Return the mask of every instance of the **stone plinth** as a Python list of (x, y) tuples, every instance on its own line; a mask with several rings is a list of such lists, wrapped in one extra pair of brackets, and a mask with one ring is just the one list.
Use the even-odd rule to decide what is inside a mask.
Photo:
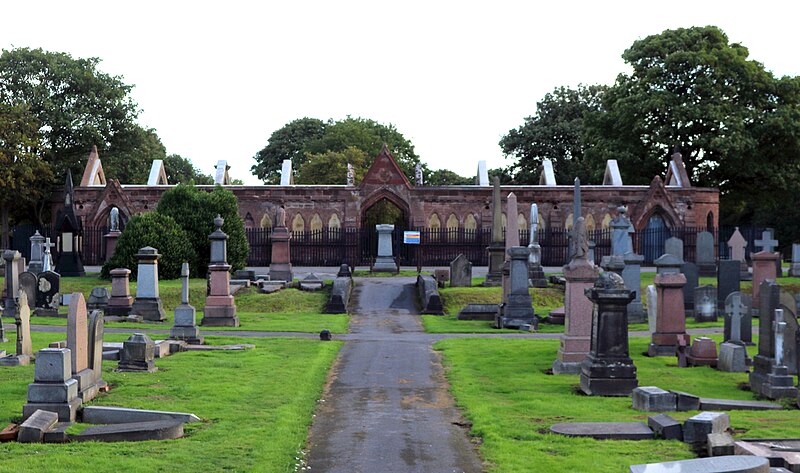
[(234, 298), (230, 293), (230, 265), (224, 264), (209, 264), (209, 294), (206, 299), (204, 311), (204, 316), (201, 322), (202, 326), (227, 326), (238, 327), (240, 322), (238, 316), (236, 316), (236, 308)]
[(753, 309), (758, 311), (760, 302), (759, 295), (761, 283), (768, 279), (774, 280), (777, 278), (776, 263), (780, 263), (780, 254), (775, 252), (762, 251), (751, 255), (753, 271), (752, 288), (752, 293)]
[(132, 308), (133, 300), (130, 294), (129, 278), (131, 273), (130, 269), (122, 268), (118, 268), (110, 271), (112, 282), (112, 286), (111, 295), (104, 313), (109, 316), (127, 317), (130, 313)]
[(131, 308), (131, 313), (142, 317), (143, 320), (160, 322), (166, 320), (166, 316), (159, 293), (158, 263), (158, 259), (161, 255), (157, 253), (157, 249), (150, 247), (143, 247), (136, 256), (138, 264), (136, 297)]
[(627, 314), (627, 305), (633, 298), (631, 291), (626, 289), (622, 277), (614, 273), (607, 272), (600, 276), (592, 288), (586, 289), (585, 295), (596, 306), (592, 312), (591, 335), (591, 347), (588, 355), (581, 364), (580, 379), (581, 390), (588, 395), (601, 396), (628, 396), (638, 385), (635, 365), (629, 355)]
[(688, 346), (690, 340), (686, 332), (683, 296), (683, 288), (686, 283), (686, 279), (682, 273), (664, 273), (655, 275), (655, 283), (657, 294), (657, 313), (655, 331), (652, 335), (648, 351), (648, 356), (675, 356), (677, 346), (681, 343)]
[(132, 335), (123, 343), (123, 347), (120, 353), (120, 361), (117, 370), (125, 372), (129, 371), (138, 372), (136, 371), (154, 372), (158, 370), (155, 364), (155, 344), (147, 335), (137, 333)]
[(495, 320), (495, 328), (509, 328), (518, 329), (525, 325), (532, 326), (535, 330), (538, 326), (538, 319), (535, 315), (532, 306), (532, 300), (528, 288), (528, 261), (529, 251), (528, 247), (514, 246), (507, 251), (510, 258), (509, 265), (510, 269), (508, 280), (509, 292), (504, 301), (502, 315)]
[(78, 381), (72, 379), (71, 356), (70, 350), (65, 348), (46, 348), (37, 352), (36, 359), (34, 383), (28, 385), (28, 402), (23, 407), (23, 421), (40, 409), (57, 413), (60, 422), (75, 422), (77, 409), (81, 405), (81, 400), (78, 396)]
[(281, 280), (291, 282), (293, 279), (293, 273), (290, 255), (290, 246), (291, 234), (285, 226), (283, 227), (275, 227), (272, 232), (271, 240), (272, 242), (271, 253), (270, 276), (270, 280)]
[(119, 238), (122, 233), (118, 230), (113, 230), (103, 236), (104, 240), (105, 248), (105, 261), (109, 261), (114, 255), (117, 244)]
[(562, 269), (566, 280), (565, 297), (565, 331), (560, 340), (560, 345), (556, 359), (553, 364), (553, 374), (576, 374), (580, 373), (582, 362), (589, 352), (591, 345), (590, 339), (592, 326), (592, 302), (587, 298), (585, 291), (592, 287), (599, 274), (599, 269), (587, 260), (573, 260)]
[(623, 256), (624, 266), (621, 275), (625, 282), (626, 288), (634, 292), (634, 299), (629, 303), (627, 311), (629, 323), (642, 323), (647, 321), (647, 317), (646, 312), (643, 306), (641, 295), (641, 266), (644, 259), (644, 256), (633, 253), (627, 253)]
[(191, 344), (198, 345), (202, 344), (204, 340), (200, 335), (199, 327), (196, 324), (196, 309), (189, 304), (189, 288), (188, 284), (189, 274), (189, 265), (185, 261), (182, 265), (181, 274), (182, 283), (181, 304), (175, 308), (174, 315), (174, 324), (170, 333), (170, 339), (184, 340)]
[(397, 272), (399, 268), (393, 255), (392, 238), (392, 234), (394, 230), (394, 225), (388, 224), (379, 224), (375, 226), (378, 234), (378, 241), (377, 256), (371, 270), (375, 272)]
[(488, 257), (488, 270), (486, 278), (482, 284), (483, 286), (494, 287), (502, 285), (502, 271), (504, 259), (505, 246), (503, 242), (493, 242), (487, 247)]
[(711, 339), (707, 337), (699, 337), (694, 339), (687, 355), (687, 361), (690, 366), (710, 366), (715, 367), (717, 364), (717, 354), (716, 343)]

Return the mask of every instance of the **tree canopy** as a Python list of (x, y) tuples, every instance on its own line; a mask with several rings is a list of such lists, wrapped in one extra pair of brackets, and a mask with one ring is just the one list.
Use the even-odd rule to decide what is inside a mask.
[(164, 158), (164, 164), (167, 180), (171, 184), (186, 184), (193, 183), (199, 185), (209, 185), (214, 184), (214, 180), (212, 176), (203, 173), (197, 168), (193, 164), (190, 160), (177, 154), (170, 154)]
[[(420, 161), (414, 150), (414, 146), (392, 124), (384, 125), (370, 119), (348, 117), (338, 121), (329, 120), (325, 123), (321, 120), (307, 117), (290, 122), (272, 134), (267, 145), (254, 156), (256, 164), (251, 168), (254, 174), (268, 184), (279, 184), (281, 167), (283, 159), (291, 159), (293, 171), (296, 182), (302, 174), (302, 168), (312, 159), (332, 160), (334, 155), (328, 153), (344, 153), (350, 148), (358, 149), (369, 158), (363, 163), (363, 170), (356, 170), (356, 175), (364, 174), (385, 143), (407, 177), (413, 181), (415, 168)], [(344, 183), (344, 181), (334, 182), (335, 176), (329, 176), (326, 182), (317, 182), (323, 176), (315, 171), (315, 184), (329, 184)], [(316, 165), (317, 169), (321, 169), (323, 165)]]

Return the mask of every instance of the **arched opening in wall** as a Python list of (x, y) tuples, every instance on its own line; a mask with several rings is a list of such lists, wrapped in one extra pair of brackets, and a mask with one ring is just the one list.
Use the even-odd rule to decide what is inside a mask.
[(671, 231), (667, 224), (666, 220), (660, 212), (654, 212), (649, 218), (646, 226), (639, 236), (641, 252), (646, 263), (651, 263), (664, 254), (664, 248), (666, 240), (671, 237)]
[(311, 238), (314, 239), (322, 239), (322, 231), (323, 223), (321, 218), (317, 212), (312, 217), (310, 222)]
[(265, 213), (262, 218), (260, 222), (260, 228), (263, 228), (270, 229), (273, 227), (273, 223), (271, 218), (270, 217), (267, 213)]
[(427, 227), (430, 231), (428, 233), (428, 238), (433, 241), (437, 241), (440, 239), (442, 231), (441, 221), (437, 213), (432, 213), (428, 219), (427, 223)]
[(337, 230), (341, 228), (341, 223), (339, 218), (337, 214), (333, 213), (329, 219), (328, 223), (328, 227), (331, 229), (337, 229)]
[(464, 221), (464, 234), (465, 240), (470, 241), (474, 241), (477, 236), (477, 221), (476, 217), (472, 214), (468, 214)]
[[(401, 199), (395, 200), (396, 194), (384, 194), (374, 199), (368, 199), (365, 206), (362, 206), (361, 229), (361, 241), (360, 248), (362, 260), (368, 261), (374, 258), (377, 253), (377, 247), (378, 237), (375, 225), (384, 224), (394, 224), (394, 232), (392, 240), (393, 253), (401, 264), (406, 264), (410, 259), (407, 253), (411, 253), (402, 242), (403, 231), (408, 229), (409, 209)], [(400, 249), (405, 250), (401, 255)]]
[(446, 222), (447, 236), (448, 241), (456, 241), (458, 238), (459, 223), (458, 219), (455, 214), (451, 213), (448, 218)]
[(710, 211), (707, 215), (706, 222), (706, 229), (713, 234), (715, 229), (713, 212)]
[(568, 231), (571, 231), (573, 227), (573, 213), (569, 213), (565, 221), (564, 225), (564, 229)]
[(407, 229), (407, 212), (396, 204), (387, 198), (382, 198), (362, 211), (362, 228), (368, 229), (374, 232), (376, 224), (391, 224), (395, 225), (395, 229)]
[(291, 232), (303, 232), (305, 229), (305, 223), (304, 219), (301, 214), (297, 213), (292, 220), (291, 227)]
[(606, 213), (603, 218), (601, 222), (601, 229), (603, 230), (607, 230), (610, 228), (610, 224), (612, 220), (611, 214), (607, 213)]

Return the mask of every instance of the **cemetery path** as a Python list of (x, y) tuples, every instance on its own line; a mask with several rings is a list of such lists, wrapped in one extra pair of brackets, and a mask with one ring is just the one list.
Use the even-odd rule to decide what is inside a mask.
[(415, 278), (359, 278), (353, 294), (354, 309), (350, 329), (358, 337), (346, 343), (341, 351), (330, 382), (319, 405), (309, 439), (308, 465), (312, 471), (357, 473), (378, 471), (397, 472), (482, 472), (481, 461), (462, 427), (463, 422), (449, 392), (439, 355), (431, 349), (431, 338), (412, 335), (424, 335), (416, 305)]

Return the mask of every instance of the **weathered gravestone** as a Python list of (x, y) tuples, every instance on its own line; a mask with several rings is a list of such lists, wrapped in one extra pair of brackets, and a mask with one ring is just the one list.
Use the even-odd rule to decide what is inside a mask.
[(316, 291), (321, 290), (324, 286), (324, 281), (317, 276), (313, 273), (309, 273), (308, 275), (299, 281), (299, 286), (301, 290), (310, 291)]
[(789, 277), (800, 277), (800, 244), (796, 243), (792, 245), (792, 252), (791, 263), (789, 271)]
[(673, 255), (681, 261), (685, 261), (684, 258), (684, 244), (682, 240), (676, 237), (669, 237), (665, 242), (665, 253)]
[(799, 328), (797, 318), (797, 309), (795, 301), (791, 294), (781, 290), (779, 297), (779, 307), (783, 312), (783, 322), (786, 324), (783, 333), (783, 361), (789, 373), (794, 375), (798, 374), (798, 355), (796, 350), (797, 342), (797, 332)]
[[(758, 354), (754, 357), (753, 370), (750, 374), (749, 378), (752, 391), (769, 399), (776, 399), (784, 397), (793, 398), (797, 397), (797, 389), (793, 385), (793, 377), (789, 374), (788, 369), (783, 363), (783, 331), (785, 324), (780, 306), (780, 286), (773, 280), (767, 280), (762, 283), (759, 293), (760, 305)], [(780, 310), (780, 320), (776, 317)]]
[(142, 317), (144, 320), (160, 322), (166, 320), (166, 316), (163, 306), (159, 291), (158, 260), (160, 256), (157, 249), (149, 246), (140, 249), (138, 254), (136, 254), (138, 264), (136, 296), (131, 309), (131, 313)]
[(120, 353), (120, 360), (117, 371), (126, 372), (154, 372), (158, 370), (155, 364), (155, 344), (146, 334), (135, 333), (126, 340)]
[(292, 235), (286, 225), (286, 214), (285, 210), (281, 205), (276, 212), (276, 224), (273, 228), (271, 236), (272, 243), (271, 250), (270, 279), (274, 281), (280, 280), (290, 282), (293, 280), (293, 273), (291, 261), (291, 256), (290, 243)]
[(686, 283), (683, 288), (684, 304), (685, 317), (690, 317), (694, 315), (695, 303), (694, 290), (699, 284), (699, 275), (697, 266), (693, 263), (689, 262), (683, 262), (680, 267), (680, 272), (686, 277)]
[(92, 289), (90, 295), (87, 301), (87, 309), (90, 311), (98, 310), (105, 311), (107, 307), (110, 298), (108, 289), (105, 287), (96, 287)]
[(181, 270), (181, 280), (182, 284), (181, 297), (181, 304), (174, 310), (174, 325), (171, 330), (170, 335), (170, 339), (185, 340), (191, 344), (199, 345), (203, 344), (204, 339), (200, 334), (199, 328), (196, 324), (196, 309), (189, 304), (189, 287), (188, 283), (189, 275), (189, 266), (187, 262), (183, 262)]
[(657, 319), (648, 350), (648, 356), (674, 356), (679, 345), (688, 346), (689, 337), (686, 333), (683, 294), (683, 288), (686, 284), (686, 277), (678, 271), (680, 260), (674, 254), (666, 253), (654, 262), (658, 270), (654, 280), (657, 293)]
[(647, 316), (642, 303), (641, 292), (641, 267), (644, 257), (634, 253), (630, 252), (623, 255), (624, 267), (621, 274), (627, 289), (631, 290), (634, 294), (634, 298), (628, 305), (628, 319), (629, 323), (638, 323), (645, 322)]
[(26, 292), (21, 289), (19, 293), (18, 302), (17, 316), (15, 320), (16, 328), (16, 354), (0, 357), (0, 365), (5, 366), (22, 366), (29, 365), (33, 355), (30, 331), (30, 317), (31, 313), (28, 304), (28, 298)]
[(19, 289), (26, 293), (28, 302), (35, 307), (38, 285), (38, 277), (33, 273), (27, 271), (19, 274)]
[(651, 335), (656, 332), (657, 328), (657, 293), (655, 285), (648, 285), (646, 289), (646, 294), (647, 308), (649, 331)]
[(717, 278), (717, 303), (718, 309), (723, 309), (725, 305), (725, 301), (729, 294), (740, 291), (740, 275), (739, 262), (735, 260), (720, 260)]
[(548, 285), (541, 263), (541, 247), (538, 242), (538, 207), (536, 203), (531, 204), (529, 219), (530, 224), (529, 233), (530, 237), (528, 247), (530, 251), (528, 262), (528, 271), (529, 285), (532, 287), (547, 287)]
[(731, 260), (738, 261), (740, 265), (740, 280), (751, 280), (752, 276), (751, 276), (746, 258), (746, 248), (748, 243), (747, 241), (740, 232), (738, 227), (736, 227), (734, 232), (727, 243), (729, 250), (729, 259)]
[(37, 352), (36, 358), (34, 383), (28, 385), (28, 402), (23, 407), (23, 421), (39, 409), (57, 413), (59, 422), (74, 422), (76, 418), (76, 412), (82, 401), (78, 395), (78, 383), (72, 376), (70, 350), (65, 348), (46, 348)]
[[(36, 230), (35, 234), (29, 238), (31, 245), (30, 261), (27, 270), (35, 275), (37, 275), (43, 271), (44, 248), (45, 238)], [(28, 300), (33, 301), (33, 298)]]
[(472, 264), (464, 254), (459, 254), (450, 264), (450, 287), (470, 287), (472, 284)]
[[(20, 253), (16, 251), (5, 250), (2, 255), (5, 265), (5, 296), (3, 302), (3, 306), (2, 317), (9, 321), (17, 317), (17, 303), (16, 299), (18, 295), (19, 289), (18, 275), (15, 261), (20, 258)], [(0, 320), (0, 342), (7, 342), (2, 322)]]
[(528, 261), (529, 251), (528, 247), (515, 246), (508, 250), (510, 261), (509, 292), (503, 304), (502, 315), (498, 315), (495, 321), (495, 328), (507, 328), (518, 329), (528, 325), (534, 329), (538, 328), (538, 319), (535, 315), (532, 306), (532, 300), (528, 288)]
[(696, 322), (712, 322), (717, 320), (717, 299), (716, 288), (711, 285), (704, 285), (695, 288), (693, 298), (694, 296), (694, 313)]
[(724, 341), (745, 345), (747, 344), (752, 345), (752, 322), (751, 305), (752, 301), (749, 295), (739, 292), (735, 292), (728, 295), (725, 302), (724, 310), (725, 314), (724, 327)]
[(208, 236), (211, 243), (208, 283), (209, 292), (205, 302), (204, 315), (200, 325), (217, 326), (229, 326), (238, 327), (240, 322), (236, 312), (236, 307), (234, 299), (230, 292), (230, 266), (227, 262), (227, 248), (226, 244), (228, 236), (221, 229), (224, 222), (219, 214), (214, 220), (215, 230)]
[(58, 316), (58, 309), (60, 302), (60, 282), (61, 276), (57, 273), (50, 271), (45, 271), (40, 274), (38, 280), (36, 299), (36, 305), (35, 314), (38, 316), (49, 316), (54, 317)]
[(581, 390), (588, 395), (611, 396), (628, 396), (637, 386), (636, 368), (629, 354), (626, 307), (633, 297), (631, 291), (627, 289), (621, 277), (617, 274), (608, 272), (600, 275), (593, 287), (585, 290), (586, 297), (595, 305), (592, 315), (591, 347), (589, 353), (581, 365), (580, 380)]
[(716, 262), (714, 242), (714, 236), (709, 232), (705, 231), (697, 234), (696, 247), (696, 262), (700, 276), (708, 277), (712, 277), (716, 275)]
[(82, 293), (72, 293), (67, 320), (67, 346), (70, 350), (73, 377), (77, 382), (78, 394), (84, 402), (96, 396), (98, 388), (96, 384), (95, 374), (89, 363), (89, 352), (95, 348), (89, 345), (89, 318), (85, 300)]

